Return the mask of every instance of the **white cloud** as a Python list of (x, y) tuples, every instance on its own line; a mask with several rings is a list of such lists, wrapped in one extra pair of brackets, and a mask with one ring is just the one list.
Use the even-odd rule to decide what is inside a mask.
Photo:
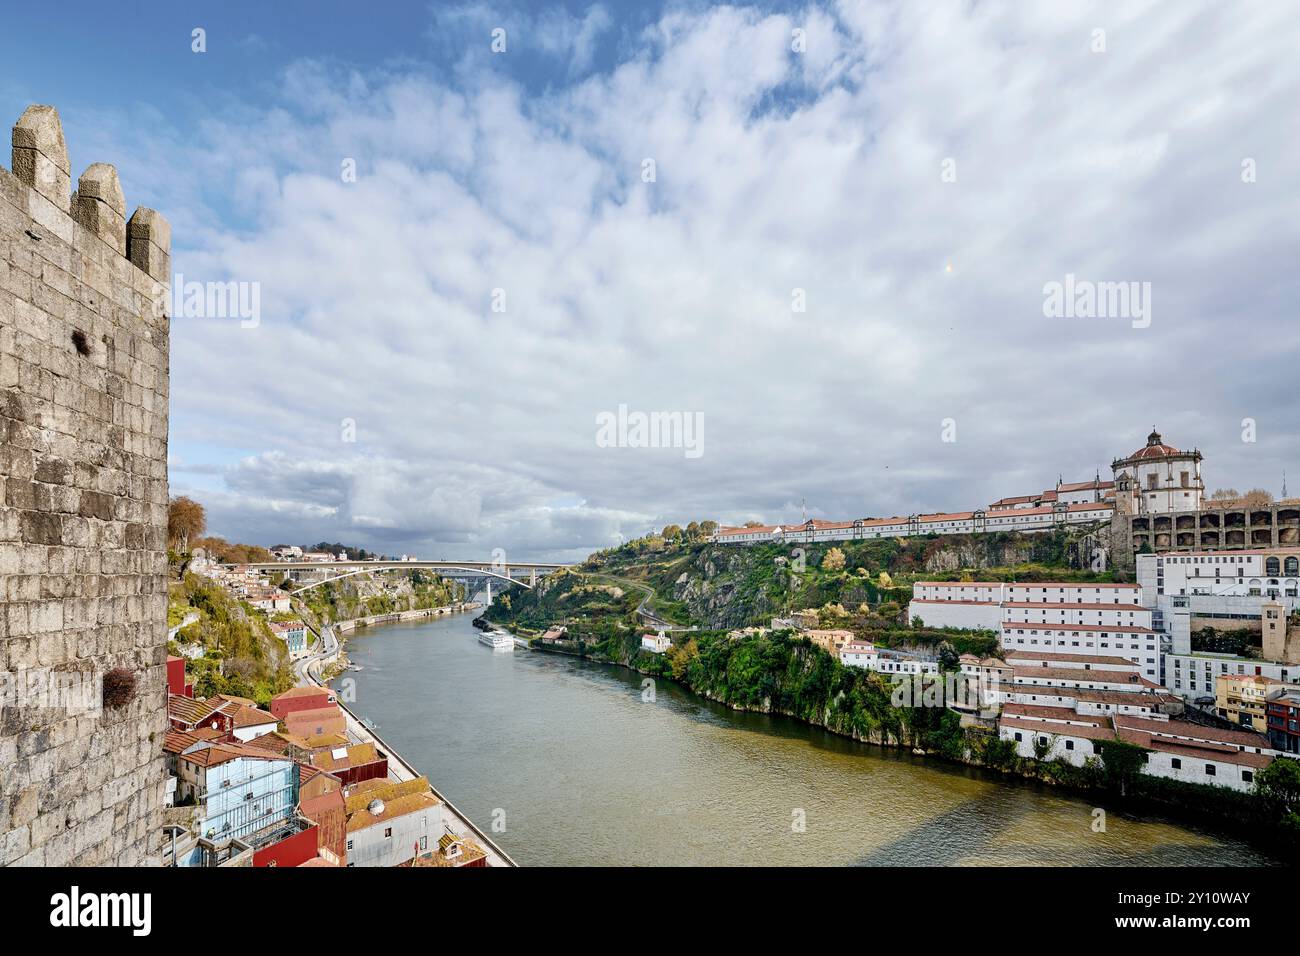
[[(746, 8), (674, 11), (620, 45), (616, 66), (591, 69), (619, 27), (601, 7), (563, 19), (521, 19), (529, 47), (558, 60), (557, 80), (539, 91), (463, 41), (496, 16), (485, 8), (462, 8), (434, 25), (439, 41), (466, 52), (452, 77), (409, 68), (363, 73), (310, 62), (288, 68), (281, 102), (213, 111), (198, 142), (170, 159), (177, 272), (262, 282), (262, 326), (178, 318), (173, 325), (173, 447), (184, 462), (230, 464), (210, 509), (230, 537), (332, 539), (466, 557), (500, 545), (523, 556), (582, 553), (671, 520), (791, 516), (805, 497), (812, 513), (848, 516), (968, 507), (1088, 474), (1139, 444), (1154, 421), (1174, 444), (1201, 444), (1211, 484), (1271, 484), (1295, 448), (1288, 384), (1295, 353), (1299, 74), (1287, 12), (1279, 7), (1159, 6), (845, 5), (777, 14)], [(1066, 274), (1154, 283), (1153, 326), (1134, 331), (1124, 321), (1043, 319), (1041, 286)], [(594, 416), (618, 408), (701, 412), (708, 425), (701, 459), (664, 449), (597, 448)], [(1238, 442), (1240, 418), (1261, 419), (1259, 445)], [(1108, 30), (1108, 52), (1091, 54), (1088, 39), (1099, 22)], [(225, 194), (242, 196), (229, 224), (214, 209)], [(1258, 159), (1259, 182), (1239, 181), (1242, 156)], [(958, 443), (939, 442), (944, 417), (958, 419)], [(792, 28), (807, 29), (807, 53), (790, 52)], [(339, 179), (343, 158), (357, 159), (358, 182)], [(957, 183), (941, 182), (940, 163), (956, 159)], [(792, 289), (806, 290), (807, 312), (791, 312)], [(340, 440), (342, 419), (356, 421), (356, 444)], [(491, 312), (493, 289), (505, 289), (507, 312)], [(641, 182), (643, 159), (656, 161), (657, 182)]]

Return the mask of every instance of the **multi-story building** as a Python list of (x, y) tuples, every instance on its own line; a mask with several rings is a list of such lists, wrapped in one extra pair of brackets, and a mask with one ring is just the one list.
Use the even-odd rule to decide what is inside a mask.
[(300, 620), (281, 622), (271, 622), (269, 626), (276, 637), (285, 642), (291, 661), (300, 659), (308, 655), (307, 632), (306, 625)]
[(1281, 686), (1264, 677), (1251, 674), (1242, 675), (1222, 674), (1215, 679), (1215, 704), (1218, 715), (1234, 723), (1262, 733), (1267, 730), (1266, 709), (1265, 703), (1268, 695)]
[[(178, 735), (169, 735), (169, 741), (178, 741), (179, 751), (172, 755), (176, 769), (178, 800), (193, 799), (197, 806), (200, 839), (217, 846), (235, 839), (247, 840), (258, 832), (283, 825), (295, 816), (298, 773), (292, 760), (243, 743), (202, 741), (186, 742)], [(175, 866), (200, 865), (203, 857), (203, 848), (197, 845), (191, 855), (176, 858)]]
[(1300, 685), (1300, 664), (1289, 664), (1208, 652), (1194, 652), (1180, 653), (1170, 652), (1165, 655), (1165, 682), (1170, 691), (1188, 700), (1210, 706), (1215, 703), (1216, 683), (1221, 676), (1245, 677), (1250, 676), (1263, 678), (1274, 684)]
[[(1171, 617), (1175, 607), (1186, 607), (1191, 629), (1207, 626), (1258, 628), (1264, 603), (1272, 601), (1281, 604), (1285, 613), (1290, 615), (1300, 604), (1300, 548), (1277, 548), (1236, 551), (1195, 551), (1184, 553), (1139, 554), (1136, 558), (1137, 579), (1142, 591), (1141, 604)], [(1175, 602), (1174, 598), (1186, 598), (1185, 602)]]
[[(1140, 592), (1138, 585), (1103, 583), (1080, 584), (1060, 582), (1013, 583), (999, 582), (928, 582), (914, 583), (912, 600), (909, 606), (909, 619), (920, 619), (928, 626), (998, 630), (1002, 622), (1018, 616), (1005, 613), (1004, 608), (1028, 608), (1039, 607), (1064, 611), (1069, 609), (1122, 612), (1143, 610), (1137, 603)], [(1096, 613), (1097, 623), (1111, 619)], [(1118, 617), (1114, 623), (1123, 623)]]
[(1272, 746), (1282, 752), (1293, 754), (1300, 753), (1300, 688), (1288, 687), (1278, 687), (1269, 693), (1266, 703), (1266, 718), (1267, 734)]
[(443, 805), (430, 791), (427, 778), (421, 777), (402, 783), (372, 780), (352, 788), (346, 799), (346, 866), (373, 866), (386, 867), (410, 865), (415, 859), (428, 856), (437, 851), (439, 839), (450, 831), (446, 824)]

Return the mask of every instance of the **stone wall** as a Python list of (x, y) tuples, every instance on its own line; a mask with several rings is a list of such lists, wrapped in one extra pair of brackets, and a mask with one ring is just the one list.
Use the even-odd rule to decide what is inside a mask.
[(157, 861), (161, 842), (157, 824), (164, 791), (167, 476), (169, 321), (165, 313), (170, 265), (170, 227), (158, 213), (140, 207), (129, 219), (115, 167), (93, 163), (73, 186), (60, 120), (52, 106), (32, 106), (13, 128), (12, 173), (0, 167), (0, 682), (0, 865), (137, 865)]
[(1170, 513), (1129, 515), (1116, 513), (1110, 525), (1115, 567), (1130, 569), (1134, 568), (1134, 556), (1145, 548), (1154, 552), (1230, 551), (1248, 549), (1292, 548), (1300, 546), (1300, 502), (1289, 500), (1251, 508), (1234, 507)]

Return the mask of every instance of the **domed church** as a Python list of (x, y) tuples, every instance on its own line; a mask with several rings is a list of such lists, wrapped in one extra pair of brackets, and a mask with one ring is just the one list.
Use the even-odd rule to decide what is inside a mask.
[(1145, 514), (1196, 511), (1201, 509), (1204, 495), (1204, 486), (1200, 471), (1202, 456), (1198, 450), (1183, 451), (1164, 443), (1159, 432), (1153, 429), (1145, 445), (1126, 458), (1115, 460), (1112, 464), (1116, 489), (1116, 509), (1121, 514)]

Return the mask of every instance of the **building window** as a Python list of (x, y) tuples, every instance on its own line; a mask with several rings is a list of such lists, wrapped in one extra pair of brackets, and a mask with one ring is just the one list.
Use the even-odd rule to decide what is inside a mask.
[(349, 851), (353, 849), (353, 840), (348, 840), (346, 846), (346, 847)]
[(1171, 758), (1171, 768), (1176, 770), (1181, 768), (1181, 758)]
[(1205, 768), (1205, 774), (1208, 776), (1216, 776), (1216, 769), (1215, 765), (1206, 763)]
[(1253, 772), (1248, 770), (1242, 770), (1242, 781), (1248, 783), (1253, 781)]
[(391, 838), (392, 834), (392, 827), (387, 827), (389, 828), (385, 828), (384, 835), (385, 838)]

